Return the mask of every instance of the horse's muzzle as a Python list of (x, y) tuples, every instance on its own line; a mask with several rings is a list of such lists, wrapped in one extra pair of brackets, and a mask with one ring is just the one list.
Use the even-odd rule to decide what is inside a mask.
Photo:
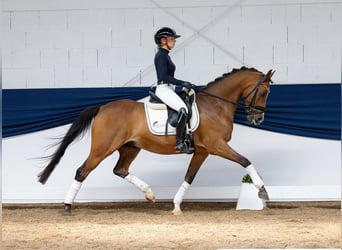
[(251, 113), (247, 115), (247, 118), (248, 122), (249, 122), (255, 125), (260, 125), (264, 120), (264, 113)]

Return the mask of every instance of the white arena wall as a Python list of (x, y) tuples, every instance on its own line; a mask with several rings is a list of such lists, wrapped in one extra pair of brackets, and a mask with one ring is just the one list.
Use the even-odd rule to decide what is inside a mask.
[(128, 1), (110, 0), (3, 0), (3, 88), (41, 88), (86, 87), (149, 86), (156, 81), (153, 63), (155, 48), (153, 36), (156, 30), (163, 26), (172, 26), (182, 37), (178, 39), (176, 47), (172, 52), (172, 56), (177, 66), (176, 76), (190, 81), (198, 85), (203, 85), (226, 72), (243, 65), (256, 68), (266, 73), (271, 67), (277, 71), (273, 79), (277, 84), (288, 83), (335, 83), (341, 81), (341, 2), (337, 0), (197, 0), (184, 1), (180, 0), (132, 0)]
[[(262, 176), (272, 201), (305, 200), (339, 200), (341, 191), (340, 185), (341, 177), (341, 150), (340, 141), (322, 140), (296, 136), (291, 136), (235, 125), (231, 146), (250, 160)], [(3, 140), (2, 148), (3, 152), (3, 203), (49, 202), (62, 202), (72, 182), (77, 168), (83, 163), (89, 152), (90, 137), (89, 133), (81, 140), (72, 144), (46, 184), (42, 186), (37, 180), (37, 174), (41, 171), (44, 163), (34, 158), (48, 155), (52, 151), (45, 148), (53, 142), (52, 137), (60, 136), (66, 132), (68, 125), (57, 128), (15, 137)], [(192, 200), (234, 200), (238, 198), (241, 178), (246, 174), (244, 169), (237, 164), (215, 156), (210, 156), (202, 166), (191, 187), (185, 195), (185, 199)], [(183, 180), (191, 156), (185, 155), (164, 156), (142, 151), (130, 168), (131, 172), (142, 179), (150, 185), (156, 196), (157, 200), (172, 200)], [(118, 158), (118, 154), (114, 153), (100, 164), (90, 175), (84, 183), (76, 201), (108, 201), (131, 200), (144, 200), (144, 194), (126, 181), (112, 174), (112, 170)]]
[[(202, 86), (223, 73), (242, 66), (254, 67), (265, 72), (271, 68), (276, 70), (273, 80), (276, 84), (341, 83), (341, 1), (295, 0), (286, 1), (274, 0), (205, 0), (195, 1), (133, 0), (124, 2), (115, 0), (58, 0), (3, 0), (2, 26), (3, 34), (2, 64), (3, 89), (145, 86), (150, 86), (156, 81), (153, 63), (155, 48), (153, 41), (153, 33), (162, 26), (172, 26), (182, 35), (172, 56), (177, 66), (176, 76)], [(235, 125), (233, 138), (230, 144), (253, 163), (262, 176), (272, 200), (339, 200), (341, 196), (341, 141), (319, 139), (281, 134)], [(45, 164), (33, 158), (48, 155), (54, 149), (46, 150), (53, 137), (62, 135), (67, 131), (68, 125), (34, 133), (2, 139), (2, 198), (4, 203), (49, 202), (62, 202), (76, 171), (89, 152), (89, 133), (81, 140), (71, 145), (45, 186), (38, 183), (36, 176)], [(236, 164), (210, 155), (184, 198), (190, 200), (236, 200), (239, 193), (240, 181), (245, 173), (244, 169)], [(167, 156), (157, 155), (143, 151), (132, 164), (131, 172), (150, 184), (159, 200), (171, 200), (183, 180), (190, 158), (186, 155)], [(85, 181), (76, 201), (115, 201), (144, 199), (143, 194), (124, 180), (113, 175), (112, 170), (119, 155), (113, 153)]]

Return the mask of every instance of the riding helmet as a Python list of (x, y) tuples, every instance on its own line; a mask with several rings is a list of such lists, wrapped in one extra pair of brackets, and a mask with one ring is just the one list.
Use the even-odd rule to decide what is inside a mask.
[(161, 39), (163, 38), (170, 37), (178, 38), (181, 36), (177, 34), (176, 31), (168, 27), (164, 27), (160, 29), (155, 33), (154, 38), (156, 44), (160, 44)]

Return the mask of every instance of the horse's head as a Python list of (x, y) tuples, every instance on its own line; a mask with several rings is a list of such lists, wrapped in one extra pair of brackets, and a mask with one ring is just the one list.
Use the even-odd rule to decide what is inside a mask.
[[(245, 108), (247, 115), (247, 120), (251, 123), (258, 125), (263, 122), (266, 103), (268, 95), (270, 92), (270, 88), (271, 78), (275, 71), (269, 70), (266, 75), (256, 69), (252, 68), (241, 67), (240, 69), (233, 69), (232, 72), (223, 74), (222, 76), (207, 84), (208, 85), (204, 88), (197, 91), (207, 96), (210, 96), (223, 102), (232, 104), (236, 106)], [(243, 97), (245, 104), (239, 104), (239, 98)], [(227, 106), (232, 108), (232, 105)]]
[(270, 92), (270, 88), (271, 78), (275, 71), (269, 70), (267, 75), (261, 74), (257, 81), (253, 80), (244, 90), (242, 94), (244, 98), (246, 104), (245, 109), (247, 113), (247, 120), (254, 125), (258, 125), (262, 123), (264, 119), (264, 115), (266, 104), (267, 98)]

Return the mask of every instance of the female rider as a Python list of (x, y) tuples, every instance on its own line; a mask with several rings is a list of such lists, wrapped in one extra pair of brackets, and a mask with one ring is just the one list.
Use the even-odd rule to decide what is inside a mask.
[(169, 53), (174, 47), (176, 42), (176, 38), (181, 37), (172, 29), (167, 27), (163, 27), (156, 32), (154, 36), (154, 40), (158, 47), (158, 50), (155, 56), (154, 61), (155, 66), (156, 70), (158, 83), (156, 89), (156, 95), (167, 105), (174, 110), (178, 111), (178, 122), (176, 128), (176, 152), (178, 152), (190, 154), (194, 152), (194, 148), (191, 147), (184, 142), (186, 134), (186, 128), (188, 113), (188, 108), (179, 96), (175, 92), (175, 85), (179, 85), (191, 89), (194, 85), (188, 82), (176, 79), (174, 76), (175, 70), (176, 68), (169, 55)]

